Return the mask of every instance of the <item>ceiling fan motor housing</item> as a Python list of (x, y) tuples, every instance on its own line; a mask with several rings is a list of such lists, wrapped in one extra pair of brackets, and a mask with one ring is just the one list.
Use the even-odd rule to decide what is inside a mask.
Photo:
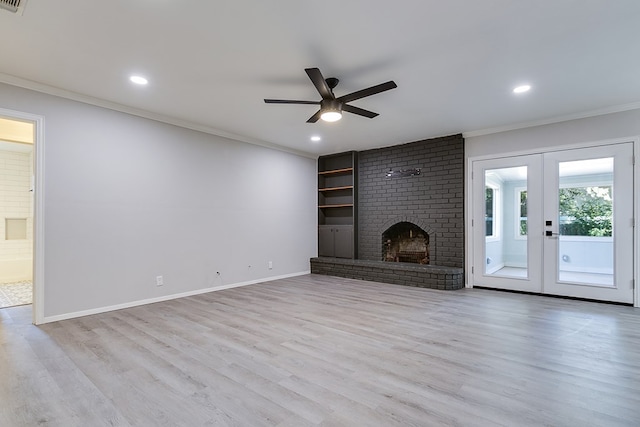
[(325, 99), (321, 101), (321, 110), (324, 111), (333, 111), (342, 112), (342, 104), (341, 102), (334, 99)]

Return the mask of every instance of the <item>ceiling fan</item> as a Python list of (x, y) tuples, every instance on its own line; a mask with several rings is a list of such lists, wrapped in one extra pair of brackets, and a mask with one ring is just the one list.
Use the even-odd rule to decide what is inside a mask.
[(319, 101), (283, 100), (275, 99), (264, 99), (265, 103), (278, 104), (305, 104), (320, 105), (320, 110), (308, 119), (306, 123), (315, 123), (321, 118), (326, 121), (336, 121), (340, 119), (343, 111), (370, 118), (378, 117), (377, 113), (347, 104), (349, 102), (386, 91), (397, 87), (396, 82), (390, 81), (364, 89), (336, 98), (333, 92), (339, 81), (338, 79), (333, 77), (325, 79), (318, 68), (307, 68), (305, 71), (323, 99)]

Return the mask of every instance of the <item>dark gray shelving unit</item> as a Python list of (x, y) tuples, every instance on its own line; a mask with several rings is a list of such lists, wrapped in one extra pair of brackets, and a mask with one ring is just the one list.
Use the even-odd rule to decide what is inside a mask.
[(357, 152), (352, 151), (333, 155), (321, 156), (318, 160), (318, 255), (326, 257), (351, 258), (357, 259)]

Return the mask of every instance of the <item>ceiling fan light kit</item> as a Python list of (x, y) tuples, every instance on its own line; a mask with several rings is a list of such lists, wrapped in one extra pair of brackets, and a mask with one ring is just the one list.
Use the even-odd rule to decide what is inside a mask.
[(383, 92), (397, 87), (396, 82), (390, 81), (339, 97), (335, 97), (333, 90), (340, 81), (336, 78), (332, 77), (325, 79), (318, 68), (307, 68), (305, 71), (323, 99), (318, 101), (283, 100), (277, 99), (264, 99), (264, 103), (283, 104), (303, 104), (320, 105), (320, 109), (312, 116), (307, 121), (307, 123), (315, 123), (320, 119), (329, 122), (340, 120), (342, 116), (343, 111), (369, 118), (374, 118), (379, 114), (377, 113), (362, 109), (348, 104), (349, 102)]
[(321, 100), (321, 119), (328, 122), (334, 122), (340, 120), (342, 117), (342, 105), (338, 101), (334, 100)]
[(326, 111), (321, 114), (321, 118), (323, 121), (330, 122), (334, 122), (339, 120), (343, 117), (342, 116), (341, 112), (337, 111)]

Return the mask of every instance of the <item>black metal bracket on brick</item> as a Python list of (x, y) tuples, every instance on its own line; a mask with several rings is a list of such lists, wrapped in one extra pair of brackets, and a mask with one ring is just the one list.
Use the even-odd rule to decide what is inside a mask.
[(421, 174), (421, 170), (422, 169), (418, 168), (399, 170), (395, 170), (395, 171), (390, 168), (386, 173), (386, 177), (389, 178), (404, 178), (413, 176), (417, 176)]

